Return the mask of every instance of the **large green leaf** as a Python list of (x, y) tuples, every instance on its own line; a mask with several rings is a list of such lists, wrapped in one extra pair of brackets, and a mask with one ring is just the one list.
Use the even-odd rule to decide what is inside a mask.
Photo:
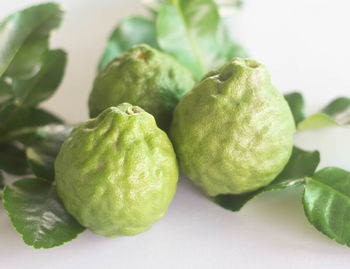
[(293, 92), (285, 95), (284, 96), (290, 108), (293, 115), (294, 119), (296, 125), (300, 122), (305, 119), (304, 108), (304, 99), (301, 93), (297, 92)]
[(302, 121), (298, 124), (298, 130), (302, 131), (303, 130), (315, 129), (328, 127), (341, 126), (350, 126), (350, 99), (346, 97), (340, 97), (333, 101), (328, 105), (319, 113), (314, 114), (308, 117)]
[(306, 177), (312, 176), (318, 165), (320, 161), (320, 155), (318, 151), (314, 151), (310, 152), (302, 150), (294, 146), (292, 154), (287, 164), (283, 170), (272, 183), (256, 191), (244, 194), (238, 195), (219, 195), (212, 198), (217, 204), (226, 209), (234, 211), (238, 211), (250, 200), (256, 196), (267, 191), (276, 190), (294, 187), (299, 186), (304, 183)]
[(26, 153), (30, 167), (36, 176), (50, 180), (54, 180), (54, 165), (57, 154), (58, 155), (60, 148), (62, 144), (66, 139), (72, 130), (72, 126), (58, 125), (48, 125), (37, 130), (41, 133), (42, 137), (38, 142), (32, 145), (26, 149)]
[(17, 102), (17, 106), (24, 106), (29, 107), (34, 106), (52, 96), (55, 91), (59, 85), (63, 77), (67, 58), (66, 53), (62, 50), (53, 50), (48, 52), (48, 56), (46, 61), (37, 75), (32, 78), (28, 80), (14, 80), (13, 85), (13, 89)]
[(37, 131), (37, 127), (42, 126), (53, 123), (62, 123), (61, 119), (49, 112), (42, 109), (36, 108), (20, 108), (15, 105), (9, 105), (5, 110), (0, 113), (0, 143), (11, 141), (16, 139), (24, 142), (23, 139), (25, 140), (28, 135), (31, 135)]
[(350, 247), (350, 172), (338, 168), (330, 167), (321, 170), (307, 180), (304, 191), (303, 202), (305, 213), (311, 224), (322, 233), (341, 244), (344, 244)]
[(36, 178), (29, 178), (20, 180), (11, 185), (6, 186), (3, 192), (2, 199), (4, 207), (11, 220), (14, 227), (22, 236), (25, 243), (36, 248), (50, 248), (61, 245), (77, 237), (85, 228), (80, 225), (74, 218), (67, 213), (57, 194), (55, 184), (51, 184), (43, 180)]
[(216, 4), (213, 0), (195, 0), (191, 1), (185, 0), (173, 0), (171, 4), (163, 4), (158, 13), (156, 25), (158, 44), (164, 51), (174, 56), (177, 60), (190, 69), (193, 73), (195, 78), (199, 80), (208, 70), (217, 65), (219, 50), (219, 45), (217, 39), (217, 32), (220, 26), (220, 19)]
[(8, 76), (22, 79), (32, 77), (40, 70), (41, 66), (45, 59), (45, 54), (48, 49), (48, 40), (50, 31), (58, 27), (62, 19), (63, 13), (58, 4), (52, 3), (48, 3), (31, 7), (15, 13), (11, 15), (4, 20), (0, 24), (0, 79), (5, 72), (7, 77)]
[(29, 174), (30, 172), (27, 162), (24, 148), (20, 145), (15, 143), (9, 143), (5, 144), (0, 144), (0, 169), (1, 169), (11, 174), (22, 175)]
[(130, 17), (121, 21), (115, 29), (112, 34), (109, 38), (105, 51), (99, 64), (99, 70), (108, 63), (108, 62), (119, 54), (129, 49), (133, 46), (139, 44), (147, 44), (155, 48), (158, 48), (156, 37), (155, 28), (155, 22), (152, 20), (140, 17)]

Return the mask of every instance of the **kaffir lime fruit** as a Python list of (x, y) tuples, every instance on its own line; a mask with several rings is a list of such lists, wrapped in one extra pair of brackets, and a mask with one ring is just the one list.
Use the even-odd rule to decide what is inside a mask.
[(115, 107), (110, 107), (97, 117), (75, 127), (69, 137), (63, 144), (55, 164), (55, 175), (58, 193), (69, 213), (73, 216), (84, 226), (96, 233), (109, 237), (120, 235), (134, 235), (148, 230), (154, 222), (160, 219), (165, 213), (175, 193), (178, 176), (178, 169), (175, 154), (171, 143), (165, 133), (157, 127), (153, 116), (136, 106), (125, 103)]
[(219, 69), (208, 73), (189, 93), (184, 96), (175, 109), (173, 121), (170, 130), (170, 137), (173, 141), (181, 169), (193, 182), (202, 188), (207, 195), (212, 196), (220, 194), (239, 194), (255, 190), (270, 183), (281, 171), (287, 163), (292, 151), (295, 128), (293, 117), (287, 103), (281, 93), (271, 84), (269, 75), (263, 65), (251, 59), (234, 58)]
[(92, 91), (89, 98), (89, 109), (91, 117), (95, 117), (105, 109), (110, 106), (116, 106), (121, 103), (126, 102), (139, 106), (154, 116), (159, 127), (166, 131), (170, 125), (174, 108), (183, 95), (193, 87), (194, 81), (189, 70), (181, 65), (171, 57), (158, 51), (146, 45), (137, 45), (114, 59), (101, 70), (96, 77)]

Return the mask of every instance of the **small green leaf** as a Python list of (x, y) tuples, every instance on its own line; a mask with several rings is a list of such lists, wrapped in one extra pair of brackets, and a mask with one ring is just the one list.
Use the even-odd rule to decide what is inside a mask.
[(312, 225), (318, 230), (327, 236), (341, 244), (350, 245), (350, 172), (334, 167), (330, 167), (321, 170), (311, 177), (307, 179), (303, 196), (303, 203), (306, 216)]
[(301, 93), (297, 92), (293, 92), (285, 95), (284, 96), (290, 108), (293, 115), (294, 119), (296, 125), (300, 122), (305, 119), (304, 108), (304, 99)]
[(9, 143), (7, 144), (0, 144), (0, 168), (8, 173), (18, 175), (25, 175), (30, 173), (30, 172), (26, 158), (25, 152), (24, 148), (20, 145), (16, 143)]
[(57, 154), (58, 155), (60, 148), (62, 144), (66, 139), (72, 130), (72, 126), (58, 125), (49, 125), (38, 129), (38, 132), (40, 132), (43, 138), (33, 145), (26, 149), (26, 153), (30, 167), (36, 176), (50, 180), (54, 180), (54, 165)]
[(306, 130), (338, 126), (350, 126), (350, 99), (345, 97), (340, 97), (333, 101), (328, 105), (319, 113), (314, 114), (308, 117), (302, 121), (298, 124), (298, 131)]
[(147, 44), (155, 48), (158, 48), (156, 37), (155, 28), (155, 21), (140, 17), (130, 17), (121, 21), (115, 29), (109, 39), (104, 53), (100, 61), (99, 66), (99, 70), (104, 66), (111, 60), (119, 54), (129, 49), (133, 46), (139, 44)]
[(219, 46), (216, 35), (220, 24), (220, 19), (216, 4), (211, 0), (196, 0), (194, 1), (182, 0), (172, 1), (172, 4), (163, 4), (158, 13), (156, 24), (158, 43), (162, 50), (174, 56), (177, 60), (188, 68), (193, 72), (194, 77), (198, 80), (210, 69), (216, 65), (219, 50)]
[(15, 13), (6, 18), (4, 21), (0, 22), (0, 40), (2, 41), (0, 45), (0, 79), (6, 71), (6, 76), (18, 78), (28, 78), (33, 76), (39, 71), (44, 60), (44, 55), (48, 48), (48, 40), (50, 31), (58, 27), (61, 22), (63, 13), (58, 4), (52, 3), (48, 3), (31, 7)]
[(16, 139), (21, 141), (25, 140), (28, 135), (32, 135), (37, 131), (37, 127), (42, 126), (49, 124), (56, 123), (62, 123), (61, 119), (49, 112), (42, 109), (36, 108), (20, 108), (14, 105), (7, 106), (0, 114), (0, 143), (11, 141)]
[(287, 164), (283, 170), (272, 183), (256, 191), (249, 193), (238, 195), (219, 195), (213, 198), (214, 202), (226, 209), (233, 211), (238, 211), (250, 200), (256, 196), (267, 191), (276, 190), (299, 186), (303, 184), (305, 180), (305, 178), (313, 175), (320, 161), (320, 155), (318, 151), (308, 152), (300, 149), (294, 146), (292, 154)]
[(14, 227), (22, 236), (25, 243), (36, 248), (50, 248), (61, 245), (75, 238), (85, 230), (72, 216), (67, 213), (57, 194), (55, 184), (51, 184), (43, 180), (36, 178), (28, 178), (17, 181), (12, 185), (6, 186), (3, 192), (2, 199), (4, 207)]
[(32, 78), (28, 80), (14, 80), (13, 85), (13, 89), (17, 102), (17, 106), (24, 106), (29, 107), (34, 106), (52, 96), (55, 91), (59, 85), (63, 77), (66, 64), (66, 53), (62, 50), (53, 50), (48, 53), (47, 61), (46, 61), (37, 75)]

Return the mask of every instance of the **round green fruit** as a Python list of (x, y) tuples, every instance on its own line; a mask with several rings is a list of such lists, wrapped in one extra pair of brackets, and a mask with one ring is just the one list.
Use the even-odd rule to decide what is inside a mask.
[(138, 45), (133, 47), (110, 62), (98, 74), (95, 80), (93, 88), (89, 98), (89, 109), (91, 117), (95, 117), (105, 109), (111, 106), (116, 106), (121, 103), (127, 102), (141, 107), (154, 116), (159, 127), (167, 131), (171, 123), (173, 110), (183, 95), (193, 87), (194, 81), (190, 72), (171, 57), (156, 50), (146, 45)]
[(125, 103), (115, 107), (111, 107), (107, 109), (97, 117), (75, 127), (70, 135), (62, 146), (55, 163), (55, 176), (58, 193), (69, 213), (77, 219), (79, 223), (96, 233), (109, 237), (120, 235), (134, 235), (148, 230), (154, 222), (160, 219), (165, 213), (175, 193), (178, 176), (178, 169), (175, 154), (171, 143), (166, 134), (158, 128), (152, 115), (138, 107)]
[(170, 130), (170, 137), (173, 142), (180, 166), (184, 173), (209, 196), (215, 196), (219, 194), (240, 194), (255, 190), (268, 184), (279, 174), (286, 164), (291, 154), (293, 145), (293, 135), (295, 131), (295, 125), (289, 106), (279, 91), (271, 84), (269, 75), (263, 65), (251, 59), (234, 58), (219, 69), (208, 73), (189, 93), (184, 96), (175, 109), (173, 121)]

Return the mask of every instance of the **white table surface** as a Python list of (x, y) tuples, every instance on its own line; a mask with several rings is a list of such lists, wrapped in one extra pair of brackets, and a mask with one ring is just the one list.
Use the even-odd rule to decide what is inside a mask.
[[(167, 268), (211, 268), (350, 268), (350, 248), (337, 244), (320, 233), (311, 226), (304, 215), (301, 203), (302, 188), (266, 193), (249, 202), (240, 213), (232, 213), (217, 206), (208, 199), (184, 177), (181, 177), (175, 197), (166, 215), (147, 232), (133, 237), (105, 238), (86, 231), (75, 240), (62, 246), (48, 250), (36, 250), (25, 245), (10, 223), (9, 219), (0, 205), (0, 268)], [(269, 0), (246, 0), (245, 8), (236, 18), (235, 32), (239, 39), (250, 51), (251, 56), (265, 64), (270, 72), (274, 83), (282, 92), (301, 90), (306, 97), (309, 113), (316, 111), (334, 98), (341, 95), (350, 96), (350, 40), (349, 36), (350, 16), (350, 2), (346, 0), (295, 0), (291, 1)], [(145, 12), (140, 3), (134, 0), (60, 0), (67, 12), (63, 27), (53, 36), (53, 46), (66, 48), (70, 56), (65, 78), (58, 92), (45, 106), (56, 112), (70, 122), (77, 122), (88, 118), (87, 99), (94, 78), (97, 62), (103, 50), (107, 37), (119, 19), (130, 14), (141, 14)], [(320, 149), (322, 159), (320, 167), (335, 166), (350, 170), (350, 129), (333, 129), (321, 131), (296, 134), (295, 143), (305, 149)], [(38, 2), (34, 0), (2, 0), (0, 6), (0, 18), (13, 11)]]

